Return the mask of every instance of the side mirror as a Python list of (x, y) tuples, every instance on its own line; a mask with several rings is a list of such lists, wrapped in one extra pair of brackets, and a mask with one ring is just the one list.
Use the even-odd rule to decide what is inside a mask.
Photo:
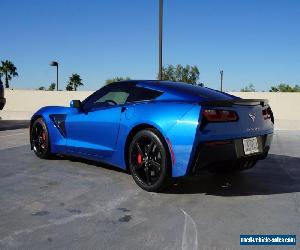
[(70, 103), (70, 107), (73, 108), (81, 108), (82, 104), (81, 106), (81, 101), (79, 100), (72, 100)]

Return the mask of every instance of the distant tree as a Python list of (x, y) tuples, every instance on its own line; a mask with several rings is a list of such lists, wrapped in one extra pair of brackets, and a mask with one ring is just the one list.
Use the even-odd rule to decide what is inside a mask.
[(48, 91), (54, 91), (56, 88), (56, 84), (55, 83), (51, 83), (48, 88)]
[(271, 86), (271, 90), (270, 88), (269, 92), (279, 92), (278, 88), (274, 86)]
[(113, 77), (115, 78), (107, 79), (105, 82), (106, 85), (114, 82), (124, 81), (131, 80), (131, 78), (129, 77)]
[(249, 85), (244, 87), (244, 88), (241, 89), (241, 92), (255, 92), (256, 91), (255, 88), (253, 84), (249, 84)]
[(69, 82), (66, 87), (66, 90), (69, 91), (73, 91), (73, 84), (72, 86)]
[(37, 89), (38, 90), (45, 90), (47, 89), (43, 86), (42, 86)]
[(203, 86), (203, 83), (198, 83), (199, 78), (200, 76), (200, 72), (197, 66), (193, 66), (187, 65), (185, 67), (180, 64), (179, 63), (176, 67), (172, 65), (168, 65), (163, 67), (162, 70), (162, 80), (166, 80), (180, 82), (185, 82), (190, 84)]
[(295, 85), (293, 90), (295, 91), (293, 92), (300, 92), (300, 86), (299, 85)]
[[(163, 66), (162, 69), (162, 80), (176, 81), (180, 81), (181, 80), (177, 78), (178, 74), (177, 72), (176, 74), (176, 69), (173, 65), (169, 65), (167, 66)], [(182, 67), (181, 65), (176, 65), (180, 67), (180, 66)]]
[(9, 82), (12, 78), (13, 77), (18, 76), (17, 69), (13, 63), (11, 61), (7, 60), (5, 61), (1, 61), (0, 72), (0, 76), (1, 78), (4, 74), (5, 86), (7, 88), (9, 88)]
[(290, 86), (289, 84), (285, 84), (283, 83), (281, 84), (280, 84), (276, 86), (272, 86), (270, 90), (268, 91), (273, 92), (300, 92), (300, 86), (298, 85)]
[(72, 74), (72, 75), (69, 79), (69, 81), (66, 87), (66, 90), (69, 91), (77, 91), (77, 89), (79, 86), (83, 86), (84, 85), (81, 78), (80, 79), (80, 75), (76, 74)]

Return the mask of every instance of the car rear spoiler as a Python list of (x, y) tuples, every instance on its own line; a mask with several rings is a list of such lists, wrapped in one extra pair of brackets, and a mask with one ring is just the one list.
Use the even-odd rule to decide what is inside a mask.
[(265, 106), (268, 104), (268, 100), (266, 99), (247, 99), (238, 98), (234, 99), (228, 100), (223, 100), (205, 101), (198, 103), (203, 106), (209, 106), (226, 107), (236, 105), (251, 106), (255, 106), (260, 105), (264, 107)]

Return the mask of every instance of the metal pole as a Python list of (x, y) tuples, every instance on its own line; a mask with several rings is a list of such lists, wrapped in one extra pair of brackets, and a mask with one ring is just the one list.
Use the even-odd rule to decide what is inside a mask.
[(220, 89), (222, 93), (223, 90), (223, 70), (220, 71), (221, 81), (221, 88)]
[(57, 92), (58, 90), (58, 63), (57, 65)]
[(162, 42), (163, 26), (163, 0), (159, 0), (159, 80), (162, 80)]
[(57, 74), (56, 79), (57, 77), (56, 82), (56, 88), (58, 92), (58, 65), (59, 65), (57, 61), (51, 61), (49, 65), (52, 66), (56, 66), (57, 68)]

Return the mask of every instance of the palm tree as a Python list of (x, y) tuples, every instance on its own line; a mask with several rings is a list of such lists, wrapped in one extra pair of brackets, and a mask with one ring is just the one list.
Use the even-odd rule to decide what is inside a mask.
[(72, 75), (69, 79), (68, 85), (66, 86), (66, 90), (70, 91), (75, 90), (73, 91), (77, 91), (77, 89), (79, 86), (83, 86), (84, 85), (81, 78), (80, 79), (80, 75), (76, 74), (72, 74)]
[(0, 77), (5, 76), (5, 87), (8, 88), (9, 88), (9, 82), (12, 78), (13, 77), (18, 76), (17, 69), (14, 64), (10, 61), (6, 60), (7, 61), (1, 61), (0, 72)]

